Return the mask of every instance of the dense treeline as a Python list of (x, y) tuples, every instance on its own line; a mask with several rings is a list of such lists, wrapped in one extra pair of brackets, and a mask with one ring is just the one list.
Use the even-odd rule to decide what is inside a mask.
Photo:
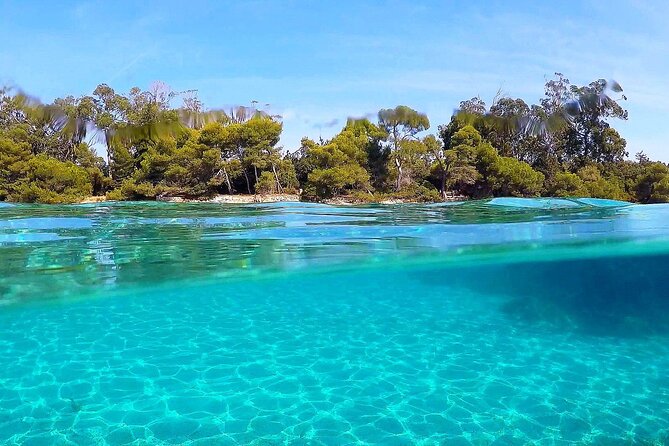
[[(582, 87), (573, 85), (561, 73), (546, 83), (544, 96), (537, 105), (499, 95), (489, 107), (477, 97), (462, 102), (450, 122), (438, 126), (437, 134), (426, 134), (432, 126), (427, 116), (404, 105), (379, 111), (376, 123), (366, 119), (350, 119), (339, 133), (329, 140), (303, 139), (299, 150), (285, 151), (278, 145), (283, 125), (279, 117), (252, 108), (238, 107), (228, 111), (206, 111), (193, 92), (174, 92), (159, 82), (146, 92), (134, 87), (125, 97), (103, 83), (89, 96), (61, 98), (46, 106), (10, 89), (0, 90), (0, 200), (50, 203), (78, 201), (90, 195), (105, 195), (111, 199), (154, 199), (159, 196), (207, 197), (216, 194), (301, 193), (304, 198), (314, 200), (343, 196), (352, 201), (372, 201), (387, 198), (436, 201), (455, 195), (477, 198), (496, 196), (563, 196), (608, 198), (644, 202), (669, 202), (669, 166), (651, 161), (641, 152), (629, 161), (626, 143), (609, 121), (629, 118), (619, 102), (625, 99), (619, 84), (599, 80)], [(105, 148), (102, 157), (92, 148), (94, 143)], [(179, 108), (170, 105), (177, 97), (184, 102)]]

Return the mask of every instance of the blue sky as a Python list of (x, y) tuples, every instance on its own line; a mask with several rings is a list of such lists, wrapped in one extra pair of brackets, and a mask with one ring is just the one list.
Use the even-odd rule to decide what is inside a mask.
[(161, 80), (176, 90), (197, 89), (207, 108), (248, 104), (255, 99), (284, 117), (283, 147), (294, 151), (302, 136), (328, 137), (340, 129), (347, 117), (375, 114), (379, 109), (404, 104), (429, 114), (434, 132), (439, 124), (447, 122), (460, 101), (477, 95), (489, 103), (497, 91), (535, 103), (543, 94), (543, 83), (557, 71), (565, 74), (573, 83), (584, 84), (598, 78), (612, 78), (621, 83), (628, 98), (629, 122), (614, 124), (627, 140), (630, 154), (643, 150), (654, 158), (669, 161), (669, 90), (666, 82), (669, 70), (669, 32), (666, 27), (669, 5), (663, 2), (621, 0), (541, 2), (499, 1), (262, 1), (113, 1), (0, 1), (0, 83), (16, 85), (48, 102), (57, 96), (89, 94), (100, 82), (126, 93), (133, 86), (148, 88), (153, 81)]

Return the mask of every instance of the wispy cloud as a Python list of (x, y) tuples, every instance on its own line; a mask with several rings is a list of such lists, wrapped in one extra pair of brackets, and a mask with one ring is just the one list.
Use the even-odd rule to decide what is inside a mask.
[(129, 72), (135, 67), (142, 61), (146, 59), (150, 56), (150, 52), (143, 52), (138, 54), (129, 61), (123, 65), (115, 72), (110, 76), (108, 81), (111, 82), (115, 81)]

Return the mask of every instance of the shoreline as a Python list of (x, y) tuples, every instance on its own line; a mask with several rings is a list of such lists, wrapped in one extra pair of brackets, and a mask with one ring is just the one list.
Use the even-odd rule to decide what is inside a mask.
[[(457, 196), (447, 197), (445, 200), (424, 202), (416, 200), (411, 200), (396, 198), (389, 198), (376, 201), (372, 200), (368, 201), (355, 200), (345, 196), (335, 197), (319, 201), (312, 201), (302, 200), (299, 194), (248, 194), (228, 195), (222, 194), (207, 198), (187, 198), (176, 196), (158, 196), (155, 201), (174, 203), (203, 203), (236, 204), (271, 203), (288, 202), (300, 202), (319, 203), (340, 206), (346, 206), (366, 204), (383, 204), (432, 203), (449, 202), (468, 201), (467, 197), (463, 196)], [(85, 204), (98, 203), (110, 201), (104, 196), (90, 196), (78, 202), (80, 204)]]

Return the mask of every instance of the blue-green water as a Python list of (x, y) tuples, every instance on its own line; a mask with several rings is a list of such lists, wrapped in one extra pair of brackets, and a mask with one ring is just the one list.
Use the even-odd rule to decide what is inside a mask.
[(211, 204), (115, 203), (58, 207), (0, 204), (0, 444), (17, 445), (343, 445), (366, 444), (399, 445), (660, 445), (669, 443), (669, 301), (666, 282), (669, 269), (669, 205), (633, 206), (618, 202), (496, 199), (492, 201), (445, 205), (409, 205), (342, 208), (304, 203), (236, 206)]

